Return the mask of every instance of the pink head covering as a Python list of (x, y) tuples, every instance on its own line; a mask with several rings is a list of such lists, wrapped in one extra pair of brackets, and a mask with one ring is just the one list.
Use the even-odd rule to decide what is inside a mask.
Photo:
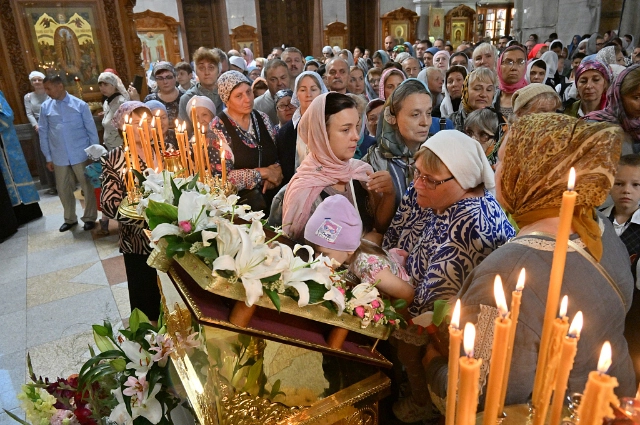
[(341, 182), (348, 182), (353, 179), (360, 181), (369, 181), (368, 174), (373, 172), (372, 166), (362, 161), (353, 159), (343, 161), (337, 158), (330, 147), (325, 121), (325, 111), (326, 99), (328, 95), (337, 96), (335, 92), (320, 95), (314, 99), (301, 119), (298, 126), (298, 134), (301, 139), (306, 142), (310, 152), (300, 165), (290, 182), (286, 190), (283, 205), (283, 230), (290, 238), (297, 240), (302, 238), (306, 224), (311, 214), (311, 207), (325, 188)]
[(345, 252), (356, 251), (360, 245), (360, 241), (362, 236), (363, 226), (361, 219), (356, 209), (345, 196), (339, 194), (328, 197), (321, 202), (309, 219), (305, 227), (304, 234), (304, 238), (312, 244), (323, 247)]
[(254, 56), (252, 52), (249, 48), (243, 48), (243, 50), (245, 54), (245, 61), (248, 66), (254, 60)]
[(379, 85), (379, 99), (386, 100), (384, 92), (385, 81), (390, 75), (395, 73), (396, 74), (402, 77), (403, 82), (406, 78), (405, 74), (403, 72), (396, 68), (389, 68), (382, 73)]
[(504, 55), (508, 52), (517, 50), (523, 53), (525, 60), (525, 66), (526, 64), (526, 59), (527, 55), (524, 49), (518, 46), (510, 46), (503, 51), (500, 56), (498, 62), (497, 68), (497, 72), (499, 83), (499, 87), (501, 91), (508, 94), (510, 93), (514, 93), (518, 90), (528, 85), (526, 78), (526, 69), (524, 65), (520, 68), (525, 69), (520, 80), (513, 84), (508, 84), (504, 81), (501, 66)]
[(449, 60), (451, 56), (451, 55), (448, 51), (444, 50), (440, 50), (434, 55), (433, 60), (434, 66), (436, 66), (435, 63), (436, 58), (440, 56), (444, 56), (446, 58), (446, 62), (447, 66), (444, 70), (448, 69), (449, 65)]
[(541, 48), (547, 46), (543, 43), (539, 43), (534, 46), (528, 56), (529, 61), (530, 60), (534, 59)]

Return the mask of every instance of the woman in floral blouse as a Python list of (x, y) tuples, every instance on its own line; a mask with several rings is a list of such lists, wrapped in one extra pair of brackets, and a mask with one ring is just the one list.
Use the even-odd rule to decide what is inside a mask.
[[(266, 206), (264, 212), (268, 215), (272, 199), (277, 192), (282, 181), (282, 173), (278, 158), (275, 142), (275, 131), (267, 115), (253, 109), (254, 99), (250, 80), (238, 71), (228, 71), (218, 78), (218, 92), (222, 100), (227, 107), (211, 121), (210, 128), (215, 139), (209, 141), (209, 157), (213, 169), (221, 173), (220, 145), (224, 148), (228, 179), (238, 188), (241, 199), (249, 191), (256, 189), (263, 195)], [(255, 192), (250, 198), (255, 199)]]

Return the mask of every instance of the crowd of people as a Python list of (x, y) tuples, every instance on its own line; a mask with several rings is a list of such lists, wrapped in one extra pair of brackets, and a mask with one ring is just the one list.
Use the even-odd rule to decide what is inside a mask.
[[(141, 228), (117, 212), (125, 193), (121, 131), (125, 115), (132, 116), (134, 128), (144, 113), (161, 116), (166, 144), (176, 149), (174, 123), (186, 121), (192, 134), (191, 107), (206, 132), (211, 169), (220, 174), (224, 160), (229, 179), (237, 188), (242, 201), (265, 213), (271, 226), (281, 227), (288, 238), (312, 246), (347, 268), (357, 281), (375, 283), (388, 297), (406, 299), (408, 327), (392, 334), (388, 354), (403, 375), (392, 411), (404, 423), (436, 419), (445, 405), (447, 366), (445, 352), (418, 322), (459, 297), (463, 301), (462, 322), (470, 321), (487, 330), (497, 314), (492, 287), (495, 274), (500, 274), (509, 295), (523, 266), (528, 272), (516, 338), (506, 403), (526, 403), (531, 395), (561, 200), (570, 167), (576, 168), (578, 197), (570, 237), (579, 248), (568, 250), (563, 293), (570, 298), (569, 314), (582, 310), (586, 321), (568, 391), (581, 392), (605, 339), (613, 343), (611, 374), (619, 380), (619, 395), (634, 395), (640, 366), (638, 255), (640, 248), (640, 47), (634, 46), (634, 36), (611, 33), (577, 35), (567, 44), (552, 33), (544, 43), (533, 33), (523, 44), (505, 36), (497, 44), (464, 42), (455, 48), (442, 39), (397, 45), (390, 35), (381, 50), (324, 46), (319, 57), (307, 56), (294, 46), (275, 47), (265, 58), (255, 57), (249, 49), (225, 51), (200, 46), (188, 62), (153, 64), (149, 72), (150, 93), (143, 100), (133, 85), (126, 88), (115, 71), (106, 69), (98, 78), (103, 98), (104, 151), (101, 155), (101, 231), (108, 233), (108, 219), (118, 220), (132, 308), (141, 308), (151, 319), (157, 318), (159, 300), (154, 271), (145, 264), (150, 248)], [(35, 73), (30, 76), (35, 91), (25, 97), (25, 103), (66, 211), (62, 232), (77, 224), (72, 196), (73, 177), (84, 183), (85, 148), (98, 143), (83, 102), (66, 93), (59, 78)], [(97, 214), (90, 186), (85, 183), (85, 230), (92, 230)], [(475, 354), (488, 364), (491, 354), (491, 336), (480, 333)], [(152, 158), (140, 158), (143, 169)]]

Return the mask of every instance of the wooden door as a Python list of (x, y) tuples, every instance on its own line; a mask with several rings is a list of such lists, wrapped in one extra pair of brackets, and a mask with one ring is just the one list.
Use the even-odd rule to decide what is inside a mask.
[(348, 0), (347, 7), (347, 24), (349, 36), (349, 41), (350, 45), (344, 47), (352, 50), (357, 46), (370, 49), (372, 53), (380, 47), (377, 41), (377, 30), (379, 19), (379, 5), (377, 1)]
[(215, 37), (212, 22), (215, 22), (211, 2), (206, 2), (195, 0), (182, 0), (183, 13), (188, 47), (190, 51), (185, 55), (190, 59), (194, 51), (201, 46), (211, 47), (215, 46)]
[(273, 47), (282, 45), (283, 44), (296, 47), (302, 51), (304, 56), (314, 54), (311, 50), (312, 42), (313, 0), (288, 0), (284, 1), (264, 0), (260, 0), (260, 19), (261, 25), (263, 53), (266, 57), (272, 51)]

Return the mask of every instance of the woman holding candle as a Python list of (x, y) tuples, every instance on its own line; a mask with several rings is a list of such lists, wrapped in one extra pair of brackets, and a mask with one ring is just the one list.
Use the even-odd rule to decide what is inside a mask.
[[(561, 293), (570, 299), (568, 317), (580, 310), (584, 313), (585, 322), (568, 387), (568, 392), (582, 392), (589, 372), (597, 362), (599, 349), (605, 340), (610, 340), (616, 354), (610, 372), (621, 383), (616, 392), (620, 395), (632, 395), (636, 391), (632, 366), (623, 332), (626, 313), (630, 305), (633, 283), (625, 247), (617, 237), (609, 221), (595, 213), (594, 207), (604, 202), (612, 182), (623, 135), (621, 128), (602, 123), (590, 123), (563, 115), (547, 113), (524, 116), (514, 123), (504, 139), (498, 155), (500, 159), (496, 172), (496, 192), (501, 204), (512, 216), (521, 230), (517, 237), (487, 257), (468, 277), (460, 292), (463, 309), (462, 321), (477, 321), (479, 328), (488, 328), (497, 314), (492, 289), (496, 274), (502, 276), (506, 292), (510, 295), (516, 284), (518, 274), (523, 267), (528, 270), (526, 288), (523, 292), (513, 351), (505, 405), (524, 403), (531, 397), (543, 324), (555, 239), (559, 229), (559, 209), (567, 183), (570, 168), (574, 166), (577, 174), (575, 191), (578, 195), (571, 225), (571, 242), (567, 254)], [(478, 341), (477, 353), (487, 361), (491, 356), (491, 337), (487, 335)], [(432, 376), (438, 376), (438, 361), (432, 360), (428, 370)], [(432, 382), (431, 388), (443, 395), (444, 381)], [(599, 271), (599, 265), (606, 271), (612, 281)], [(482, 385), (486, 384), (486, 369), (481, 377)], [(542, 155), (552, 151), (555, 155)]]
[(279, 164), (277, 150), (275, 143), (275, 131), (267, 115), (254, 109), (254, 100), (251, 83), (246, 76), (236, 71), (227, 71), (218, 80), (218, 92), (222, 100), (227, 107), (212, 120), (209, 127), (213, 133), (209, 135), (208, 145), (210, 164), (218, 173), (222, 171), (220, 155), (221, 147), (225, 157), (228, 179), (238, 188), (241, 199), (252, 204), (253, 210), (263, 210), (268, 215), (271, 202), (282, 181), (282, 172)]
[[(127, 168), (124, 147), (120, 146), (108, 152), (101, 159), (103, 168), (102, 177), (101, 203), (104, 215), (119, 222), (120, 250), (123, 254), (128, 283), (128, 287), (131, 309), (137, 308), (144, 312), (152, 321), (157, 321), (159, 313), (160, 301), (156, 270), (146, 264), (147, 259), (151, 251), (148, 240), (144, 233), (143, 221), (128, 218), (121, 215), (118, 209), (123, 199), (126, 195), (126, 188), (131, 184), (124, 181), (132, 174)], [(152, 113), (144, 103), (137, 101), (129, 101), (120, 106), (113, 119), (113, 126), (122, 129), (125, 122), (125, 115), (132, 119), (134, 140), (125, 140), (129, 149), (134, 148), (139, 156), (140, 172), (147, 168), (146, 163), (154, 161), (145, 157), (137, 127), (145, 111), (149, 117)]]

